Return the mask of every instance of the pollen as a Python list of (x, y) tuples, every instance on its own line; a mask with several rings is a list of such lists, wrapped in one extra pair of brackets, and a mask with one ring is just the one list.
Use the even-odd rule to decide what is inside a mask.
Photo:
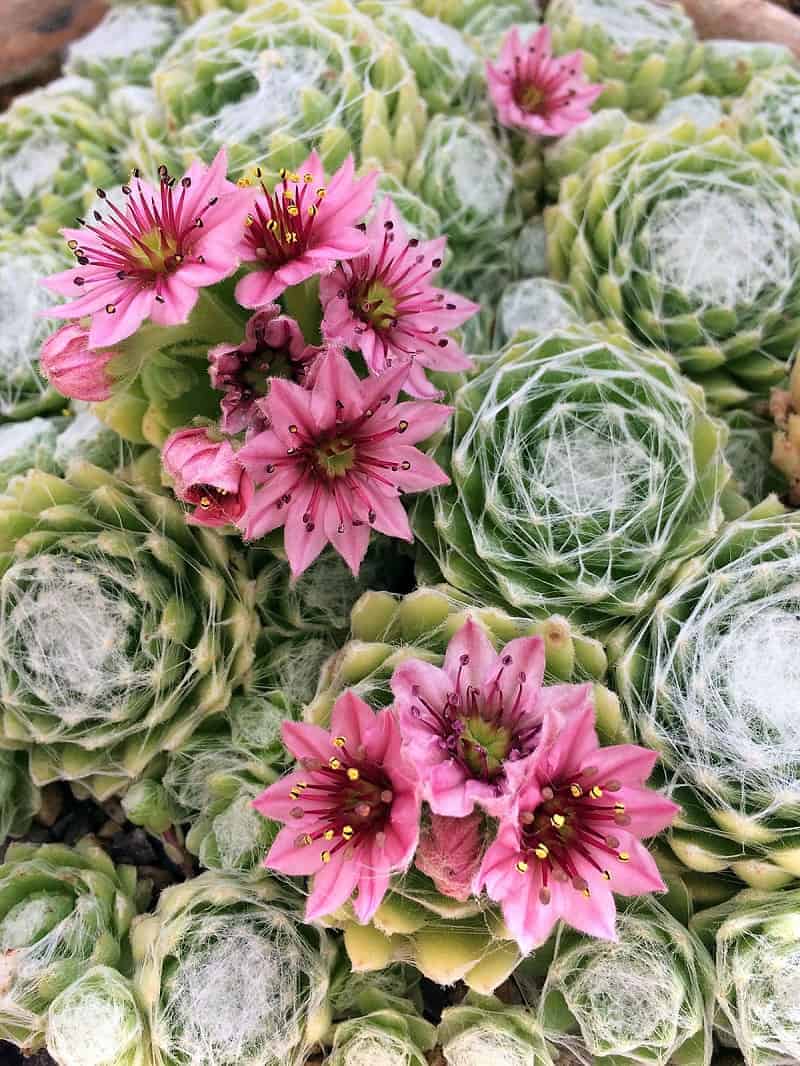
[(547, 859), (549, 855), (549, 850), (546, 844), (541, 843), (535, 847), (534, 853), (538, 859), (543, 861)]
[(331, 853), (328, 849), (321, 852), (320, 858), (323, 863), (329, 863), (331, 860)]
[(603, 796), (603, 791), (601, 787), (595, 784), (590, 790), (590, 794), (593, 798), (598, 799)]
[(579, 798), (583, 795), (583, 791), (580, 785), (576, 783), (570, 784), (570, 791), (571, 795), (575, 798)]
[(528, 871), (528, 864), (523, 860), (519, 860), (516, 864), (516, 868), (519, 873), (523, 874)]
[(346, 840), (350, 840), (354, 833), (353, 827), (349, 825), (345, 825), (342, 829), (342, 837)]
[(332, 740), (333, 745), (339, 748), (343, 748), (347, 742), (345, 736), (337, 736)]
[(624, 863), (630, 861), (630, 854), (624, 851), (620, 851), (617, 856), (618, 860)]
[(354, 767), (352, 767), (347, 770), (347, 776), (351, 781), (355, 781), (359, 779), (360, 775), (358, 769)]
[(342, 765), (339, 759), (334, 756), (329, 761), (329, 767), (334, 770), (340, 770)]
[(566, 819), (564, 815), (560, 813), (554, 813), (551, 818), (551, 823), (555, 829), (560, 829), (566, 824)]
[(333, 829), (327, 829), (323, 834), (323, 836), (326, 841), (330, 841), (334, 839), (335, 834)]

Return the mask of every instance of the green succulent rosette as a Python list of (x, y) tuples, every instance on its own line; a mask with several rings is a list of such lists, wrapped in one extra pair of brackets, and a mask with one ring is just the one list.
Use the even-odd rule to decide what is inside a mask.
[(212, 531), (188, 527), (175, 499), (125, 482), (86, 462), (73, 464), (64, 479), (35, 470), (13, 481), (0, 503), (0, 699), (3, 716), (1, 747), (29, 751), (32, 780), (41, 785), (60, 778), (100, 799), (124, 790), (158, 753), (178, 749), (208, 716), (222, 712), (250, 669), (258, 624), (249, 580), (237, 555)]
[(336, 956), (332, 943), (322, 930), (299, 922), (292, 899), (270, 879), (255, 880), (243, 874), (213, 871), (164, 890), (154, 913), (137, 919), (132, 932), (135, 990), (151, 1031), (154, 1066), (273, 1066), (300, 1063), (330, 1027), (328, 1000), (330, 973)]
[(703, 48), (695, 36), (693, 24), (679, 4), (662, 5), (643, 0), (550, 0), (544, 20), (552, 27), (554, 52), (559, 55), (581, 49), (584, 53), (584, 70), (590, 82), (603, 84), (605, 88), (596, 105), (600, 108), (620, 108), (637, 120), (645, 120), (657, 112), (670, 98), (701, 90), (704, 84)]
[(25, 753), (0, 750), (0, 841), (10, 837), (21, 837), (28, 829), (32, 819), (40, 809), (41, 803), (40, 791), (30, 778)]
[(643, 744), (658, 750), (667, 788), (681, 809), (667, 839), (676, 856), (690, 869), (707, 875), (732, 874), (754, 887), (772, 891), (800, 877), (800, 764), (794, 711), (800, 610), (797, 546), (800, 528), (796, 515), (785, 511), (774, 497), (769, 497), (746, 515), (726, 526), (712, 545), (683, 566), (645, 624), (628, 632), (623, 630), (612, 640), (617, 686)]
[(50, 1005), (47, 1016), (46, 1042), (49, 1055), (61, 1066), (151, 1066), (152, 1062), (149, 1033), (130, 980), (111, 967), (101, 965), (89, 969), (60, 993)]
[(2, 955), (2, 998), (0, 1002), (0, 1037), (30, 1053), (43, 1045), (48, 1008), (55, 998), (94, 965), (107, 965), (124, 972), (129, 971), (131, 960), (128, 933), (132, 920), (150, 891), (145, 885), (137, 886), (136, 868), (115, 865), (97, 843), (87, 836), (74, 847), (57, 844), (40, 845), (16, 843), (9, 846), (0, 869), (0, 951)]
[(533, 1014), (522, 1007), (506, 1004), (494, 998), (471, 994), (460, 1005), (447, 1008), (443, 1013), (438, 1033), (442, 1057), (447, 1066), (482, 1066), (489, 1062), (501, 1062), (506, 1066), (552, 1066), (553, 1061), (541, 1030)]
[(495, 338), (498, 345), (506, 343), (518, 333), (539, 334), (562, 330), (580, 322), (579, 316), (570, 300), (568, 288), (543, 277), (533, 277), (510, 283), (503, 291), (498, 308), (495, 326)]
[(655, 897), (645, 896), (627, 902), (616, 918), (617, 941), (589, 938), (563, 925), (545, 947), (522, 966), (516, 979), (529, 997), (542, 1031), (553, 1048), (601, 1066), (635, 1066), (639, 1064), (705, 1066), (711, 1061), (715, 979), (713, 962), (700, 939), (684, 927)]
[(97, 114), (93, 84), (86, 79), (68, 76), (18, 97), (0, 117), (0, 227), (17, 232), (32, 224), (53, 237), (62, 225), (74, 224), (74, 218), (91, 204), (95, 188), (112, 182), (117, 174), (114, 150), (119, 136), (111, 124)]
[[(546, 645), (546, 683), (593, 680), (599, 730), (609, 741), (626, 736), (617, 698), (603, 685), (607, 662), (601, 642), (577, 633), (564, 618), (553, 616), (539, 622), (513, 617), (498, 609), (475, 605), (450, 588), (421, 588), (401, 598), (384, 592), (366, 592), (353, 608), (350, 640), (330, 659), (322, 673), (317, 694), (304, 713), (307, 721), (327, 726), (333, 704), (342, 690), (352, 689), (376, 709), (392, 703), (390, 681), (396, 667), (409, 658), (419, 658), (440, 666), (449, 640), (470, 616), (483, 626), (497, 648), (520, 636), (541, 635)], [(446, 986), (460, 980), (478, 992), (490, 993), (509, 976), (520, 960), (519, 952), (495, 908), (474, 897), (462, 902), (438, 892), (431, 880), (415, 867), (395, 882), (369, 925), (356, 924), (348, 906), (327, 920), (344, 931), (344, 944), (355, 972), (378, 971), (396, 961), (410, 962), (430, 979)]]
[(439, 236), (442, 231), (442, 225), (437, 210), (415, 193), (392, 174), (383, 172), (379, 177), (377, 185), (378, 193), (376, 199), (380, 201), (381, 195), (391, 197), (410, 235), (428, 240)]
[(59, 433), (61, 420), (43, 418), (38, 416), (22, 422), (11, 422), (0, 426), (0, 492), (5, 492), (10, 479), (21, 474), (34, 467), (50, 472), (57, 471), (57, 465), (54, 460), (54, 452)]
[(424, 1019), (411, 1001), (374, 989), (365, 988), (357, 997), (349, 1016), (334, 1027), (332, 1046), (325, 1060), (325, 1066), (428, 1066), (427, 1053), (435, 1047), (437, 1036), (436, 1027)]
[(681, 370), (702, 383), (710, 402), (719, 407), (742, 405), (754, 396), (763, 395), (786, 374), (786, 363), (800, 336), (800, 213), (797, 176), (781, 164), (781, 155), (764, 140), (748, 147), (717, 129), (701, 131), (687, 121), (661, 131), (634, 133), (599, 153), (581, 173), (562, 182), (559, 204), (546, 210), (551, 271), (556, 279), (570, 284), (584, 315), (613, 319), (646, 343), (666, 346), (677, 358)]
[(797, 890), (771, 893), (748, 889), (714, 909), (704, 911), (693, 920), (693, 930), (705, 941), (715, 958), (716, 969), (717, 1033), (723, 1045), (738, 1048), (748, 1066), (776, 1066), (796, 1061), (800, 1053), (800, 1018), (797, 1011), (797, 987), (800, 968), (800, 894)]
[(779, 44), (762, 41), (748, 41), (721, 39), (711, 39), (703, 42), (703, 68), (704, 76), (703, 93), (722, 97), (738, 97), (745, 91), (752, 80), (774, 68), (790, 65), (795, 61), (790, 48)]
[(69, 264), (56, 243), (31, 228), (16, 237), (8, 232), (0, 236), (0, 424), (10, 421), (19, 421), (63, 409), (67, 401), (48, 384), (40, 372), (38, 362), (41, 345), (56, 326), (55, 321), (40, 317), (39, 312), (52, 305), (53, 299), (39, 284), (40, 279), (62, 269)]
[(473, 12), (463, 25), (464, 35), (473, 42), (475, 48), (483, 58), (495, 59), (499, 52), (504, 38), (510, 29), (516, 25), (523, 39), (529, 36), (539, 27), (540, 17), (538, 10), (524, 0), (506, 0), (495, 4), (483, 3)]
[(59, 471), (65, 472), (73, 462), (85, 461), (104, 469), (114, 471), (131, 461), (138, 451), (124, 441), (106, 425), (96, 417), (88, 405), (74, 400), (66, 424), (58, 434), (53, 450), (53, 459)]
[(437, 115), (429, 122), (419, 154), (410, 170), (407, 181), (410, 188), (438, 212), (443, 232), (449, 238), (451, 256), (455, 257), (460, 247), (492, 238), (498, 239), (519, 223), (514, 201), (514, 165), (510, 154), (489, 126), (459, 115)]
[(790, 166), (797, 167), (800, 163), (800, 104), (797, 97), (800, 92), (800, 73), (791, 65), (777, 67), (755, 78), (733, 108), (732, 119), (738, 123), (741, 136), (746, 141), (756, 141), (767, 136), (774, 141)]
[(274, 0), (238, 13), (225, 10), (210, 11), (184, 32), (161, 60), (153, 75), (154, 88), (165, 113), (167, 127), (178, 131), (175, 141), (184, 156), (212, 157), (220, 146), (227, 146), (232, 172), (258, 165), (268, 171), (298, 166), (315, 147), (328, 170), (336, 168), (352, 150), (359, 165), (378, 165), (401, 176), (415, 155), (427, 113), (412, 70), (399, 47), (370, 17), (345, 0), (318, 0), (305, 4), (297, 0)]
[(111, 88), (101, 101), (102, 113), (119, 129), (118, 165), (121, 172), (127, 175), (137, 168), (142, 174), (155, 175), (163, 164), (171, 174), (180, 173), (182, 169), (180, 153), (176, 152), (172, 136), (167, 127), (166, 115), (151, 85), (129, 84), (125, 83)]
[(176, 11), (168, 5), (146, 3), (131, 3), (114, 6), (93, 30), (69, 46), (64, 65), (65, 73), (89, 78), (105, 91), (116, 85), (147, 85), (158, 59), (173, 42), (181, 27), (181, 21)]
[(473, 597), (506, 606), (517, 614), (541, 617), (555, 610), (586, 625), (605, 628), (621, 616), (644, 615), (679, 564), (711, 540), (722, 522), (721, 494), (730, 474), (723, 458), (724, 427), (706, 414), (700, 389), (685, 381), (658, 352), (640, 350), (621, 336), (577, 328), (514, 341), (457, 393), (452, 427), (434, 454), (451, 476), (451, 484), (426, 494), (416, 504), (411, 521), (421, 545), (421, 577), (439, 572), (449, 584)]

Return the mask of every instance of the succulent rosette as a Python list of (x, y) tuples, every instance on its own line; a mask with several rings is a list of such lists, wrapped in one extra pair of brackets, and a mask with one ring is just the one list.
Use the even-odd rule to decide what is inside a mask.
[(152, 1061), (149, 1034), (131, 982), (117, 970), (109, 966), (100, 965), (90, 968), (55, 997), (48, 1010), (46, 1036), (47, 1050), (60, 1066), (150, 1066)]
[(433, 453), (451, 475), (452, 484), (422, 496), (413, 514), (414, 529), (423, 547), (420, 571), (427, 575), (432, 567), (461, 592), (536, 617), (558, 610), (592, 625), (608, 626), (614, 617), (643, 615), (682, 561), (711, 540), (723, 520), (719, 497), (729, 475), (722, 456), (723, 428), (706, 415), (700, 390), (678, 375), (658, 353), (639, 350), (619, 336), (581, 329), (555, 332), (511, 343), (457, 394), (453, 429)]
[(65, 73), (89, 78), (105, 90), (116, 85), (147, 85), (158, 59), (172, 43), (182, 27), (178, 12), (164, 4), (145, 3), (127, 3), (112, 8), (92, 31), (69, 46), (64, 65)]
[(794, 891), (773, 894), (750, 889), (743, 891), (718, 907), (703, 912), (692, 921), (692, 928), (705, 942), (714, 956), (716, 969), (717, 1033), (723, 1045), (738, 1047), (746, 1062), (759, 1066), (773, 1066), (794, 1061), (800, 1053), (800, 1021), (798, 1017), (796, 992), (800, 959), (798, 953), (800, 892)]
[(615, 649), (617, 682), (643, 743), (660, 751), (671, 796), (682, 809), (668, 838), (673, 851), (686, 866), (708, 875), (729, 871), (756, 888), (776, 889), (800, 877), (800, 837), (798, 833), (798, 766), (795, 717), (789, 712), (796, 679), (798, 523), (772, 496), (726, 528), (708, 549), (687, 562), (655, 607), (649, 622), (619, 636)]
[(24, 753), (12, 751), (0, 751), (0, 836), (3, 840), (9, 837), (20, 837), (29, 829), (32, 818), (41, 807), (41, 792), (32, 781), (28, 770), (27, 759)]
[(701, 90), (704, 84), (702, 46), (696, 38), (692, 22), (679, 5), (668, 6), (640, 0), (554, 0), (547, 7), (546, 22), (552, 28), (554, 51), (558, 55), (580, 49), (584, 52), (584, 70), (590, 81), (602, 83), (604, 91), (597, 102), (598, 107), (622, 108), (635, 119), (648, 119), (670, 98)]
[(0, 1003), (0, 1036), (29, 1053), (44, 1044), (48, 1007), (57, 996), (93, 966), (104, 965), (130, 972), (131, 956), (128, 934), (132, 919), (150, 894), (145, 885), (137, 887), (137, 875), (133, 866), (116, 866), (96, 842), (86, 837), (73, 848), (58, 844), (11, 844), (0, 867), (0, 942), (3, 997)]
[(628, 902), (618, 913), (615, 941), (593, 939), (562, 927), (542, 951), (523, 963), (517, 977), (543, 1031), (553, 1049), (573, 1055), (577, 1061), (613, 1061), (625, 1066), (651, 1061), (661, 1066), (678, 1061), (697, 1066), (707, 1066), (712, 1056), (715, 978), (713, 963), (704, 944), (653, 897), (646, 896)]
[(257, 621), (243, 567), (223, 541), (187, 528), (179, 508), (171, 498), (127, 483), (85, 462), (73, 464), (64, 479), (35, 470), (12, 482), (2, 502), (2, 577), (0, 581), (0, 701), (3, 711), (3, 747), (29, 751), (32, 778), (38, 785), (61, 778), (96, 796), (107, 796), (126, 788), (158, 753), (178, 748), (208, 716), (222, 711), (251, 666)]
[(561, 181), (569, 175), (577, 174), (602, 150), (621, 141), (629, 128), (633, 131), (640, 129), (639, 125), (632, 122), (625, 112), (617, 108), (605, 108), (596, 112), (585, 122), (577, 126), (562, 137), (555, 139), (546, 146), (544, 153), (544, 165), (547, 195), (553, 200), (558, 200)]
[(771, 493), (782, 495), (787, 490), (787, 482), (792, 483), (789, 470), (785, 476), (778, 467), (780, 451), (774, 442), (775, 423), (760, 415), (750, 411), (734, 409), (725, 413), (724, 420), (728, 427), (728, 440), (725, 450), (726, 458), (731, 468), (735, 487), (752, 506), (760, 502)]
[(121, 140), (118, 130), (96, 111), (95, 86), (88, 79), (68, 76), (18, 97), (0, 117), (0, 223), (6, 230), (19, 232), (29, 225), (34, 225), (51, 236), (92, 203), (95, 187), (105, 185), (118, 175), (114, 150)]
[(700, 131), (690, 121), (652, 132), (641, 128), (597, 154), (580, 174), (562, 183), (559, 204), (547, 209), (548, 249), (553, 277), (570, 284), (579, 307), (588, 317), (604, 317), (622, 325), (643, 343), (665, 346), (676, 356), (681, 370), (702, 383), (710, 402), (719, 407), (742, 406), (753, 396), (763, 395), (782, 378), (798, 337), (794, 307), (800, 297), (800, 214), (797, 209), (796, 174), (782, 165), (780, 152), (764, 141), (746, 148), (738, 139), (716, 128)]
[(348, 1012), (349, 1016), (335, 1026), (332, 1046), (326, 1061), (330, 1066), (364, 1066), (368, 1063), (379, 1063), (383, 1066), (427, 1066), (428, 1061), (426, 1053), (433, 1049), (437, 1038), (436, 1027), (424, 1019), (410, 1001), (395, 995), (389, 995), (377, 989), (366, 988), (358, 994), (353, 1008)]
[(259, 1066), (273, 1062), (300, 1063), (330, 1026), (328, 995), (331, 968), (335, 960), (335, 950), (325, 932), (301, 923), (292, 908), (292, 898), (269, 879), (255, 880), (241, 873), (212, 871), (163, 891), (155, 911), (137, 921), (132, 932), (135, 989), (151, 1034), (154, 1066)]
[(234, 172), (258, 164), (267, 172), (297, 167), (315, 146), (326, 168), (336, 169), (352, 150), (361, 165), (376, 162), (402, 174), (415, 153), (427, 113), (412, 71), (398, 44), (353, 4), (301, 3), (293, 0), (238, 12), (211, 10), (184, 32), (161, 60), (152, 80), (165, 111), (167, 125), (179, 131), (176, 146), (191, 155), (212, 156), (222, 144), (228, 147)]
[(498, 1060), (509, 1066), (550, 1066), (553, 1062), (543, 1034), (532, 1014), (520, 1006), (506, 1004), (492, 997), (470, 993), (461, 1004), (446, 1009), (443, 1013), (438, 1033), (442, 1056), (447, 1066), (480, 1066), (484, 1063)]

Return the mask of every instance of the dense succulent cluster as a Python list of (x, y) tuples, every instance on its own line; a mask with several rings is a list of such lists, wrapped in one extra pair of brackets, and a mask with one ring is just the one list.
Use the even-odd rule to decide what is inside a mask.
[(0, 965), (0, 1041), (70, 1066), (710, 1066), (735, 1046), (748, 1066), (786, 1066), (800, 1059), (800, 743), (798, 704), (800, 485), (800, 255), (798, 66), (788, 49), (761, 42), (700, 41), (680, 3), (623, 0), (116, 0), (95, 29), (65, 50), (63, 78), (19, 97), (0, 117)]

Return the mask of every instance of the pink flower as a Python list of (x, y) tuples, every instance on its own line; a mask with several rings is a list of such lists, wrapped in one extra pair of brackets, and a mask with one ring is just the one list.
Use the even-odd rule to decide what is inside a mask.
[(582, 73), (583, 56), (580, 51), (561, 57), (552, 56), (550, 27), (542, 26), (526, 43), (522, 41), (517, 27), (513, 27), (505, 37), (497, 64), (487, 62), (486, 70), (490, 94), (500, 122), (506, 126), (545, 136), (561, 136), (590, 118), (589, 108), (602, 92), (605, 86), (588, 84)]
[(40, 366), (44, 375), (57, 390), (65, 396), (85, 401), (102, 401), (109, 398), (113, 381), (106, 369), (108, 364), (118, 353), (113, 350), (92, 350), (89, 344), (89, 330), (77, 323), (62, 326), (44, 342), (40, 355)]
[(252, 501), (253, 489), (251, 480), (236, 461), (234, 452), (228, 441), (214, 441), (205, 429), (186, 428), (174, 432), (164, 444), (162, 451), (162, 464), (173, 481), (176, 495), (181, 499), (198, 506), (188, 520), (192, 524), (216, 527), (239, 522)]
[(247, 324), (244, 341), (238, 345), (219, 344), (209, 351), (211, 386), (226, 393), (221, 402), (222, 416), (220, 425), (224, 433), (237, 434), (244, 430), (261, 431), (266, 427), (266, 420), (255, 403), (267, 393), (270, 376), (289, 369), (299, 375), (303, 363), (309, 358), (305, 341), (298, 325), (292, 318), (282, 315), (278, 305), (271, 304), (252, 315)]
[(56, 318), (77, 318), (92, 314), (90, 342), (93, 347), (110, 346), (132, 335), (148, 316), (158, 325), (169, 326), (186, 322), (198, 298), (198, 290), (232, 274), (239, 264), (235, 246), (249, 205), (241, 190), (225, 180), (226, 157), (223, 149), (208, 168), (196, 162), (177, 184), (162, 167), (157, 190), (136, 175), (131, 186), (122, 186), (127, 199), (124, 211), (111, 203), (101, 189), (97, 193), (107, 202), (108, 214), (94, 213), (94, 221), (83, 223), (82, 228), (62, 230), (80, 265), (44, 280), (43, 285), (66, 297), (81, 291), (79, 298), (43, 313)]
[(392, 200), (385, 198), (365, 231), (370, 243), (363, 255), (341, 264), (320, 282), (320, 297), (324, 310), (322, 331), (325, 338), (361, 352), (368, 367), (375, 374), (397, 363), (410, 364), (410, 371), (404, 388), (411, 396), (437, 397), (437, 390), (425, 377), (425, 369), (453, 372), (470, 368), (472, 364), (458, 344), (445, 334), (467, 320), (479, 310), (479, 306), (453, 293), (434, 287), (430, 282), (441, 266), (447, 238), (425, 241), (409, 237)]
[(387, 891), (392, 873), (407, 870), (416, 848), (419, 831), (420, 803), (413, 771), (403, 760), (397, 723), (389, 709), (376, 714), (358, 696), (348, 690), (334, 704), (330, 733), (316, 725), (286, 721), (283, 725), (284, 744), (299, 761), (299, 767), (263, 792), (252, 804), (263, 816), (284, 823), (263, 865), (289, 875), (315, 875), (306, 911), (308, 921), (333, 913), (356, 893), (353, 907), (360, 923), (369, 922)]
[(464, 818), (455, 818), (432, 814), (428, 825), (422, 832), (414, 861), (416, 867), (431, 878), (440, 893), (463, 902), (470, 898), (475, 877), (481, 865), (482, 851), (481, 815), (476, 812)]
[(350, 155), (326, 185), (322, 164), (316, 152), (312, 153), (295, 174), (281, 170), (281, 179), (271, 193), (262, 182), (262, 193), (251, 206), (245, 233), (239, 244), (239, 253), (243, 261), (257, 263), (259, 268), (245, 276), (236, 287), (236, 300), (247, 308), (256, 308), (272, 302), (287, 288), (331, 269), (337, 260), (346, 259), (364, 250), (366, 238), (355, 226), (366, 214), (373, 199), (377, 178), (377, 171), (355, 181), (353, 159)]
[(528, 952), (545, 941), (560, 918), (589, 935), (615, 940), (615, 892), (628, 896), (666, 890), (653, 858), (639, 840), (656, 834), (668, 826), (679, 809), (672, 802), (644, 786), (656, 759), (656, 753), (631, 745), (599, 748), (592, 709), (589, 705), (561, 722), (553, 722), (547, 744), (520, 769), (519, 789), (509, 815), (501, 822), (497, 838), (487, 851), (474, 887), (477, 894), (484, 885), (489, 896), (501, 904), (504, 921), (523, 951)]
[(533, 755), (540, 741), (545, 717), (555, 712), (567, 716), (591, 706), (590, 685), (542, 686), (545, 662), (544, 641), (539, 637), (517, 638), (496, 653), (484, 630), (470, 618), (449, 642), (442, 669), (418, 659), (407, 659), (395, 671), (391, 682), (407, 755), (418, 769), (426, 799), (435, 813), (461, 818), (472, 811), (476, 803), (495, 815), (505, 811), (513, 791), (508, 778), (508, 766)]
[(415, 492), (449, 481), (437, 464), (413, 446), (441, 427), (453, 409), (428, 402), (396, 403), (398, 390), (403, 386), (408, 369), (402, 366), (378, 378), (359, 380), (344, 356), (336, 349), (328, 349), (315, 361), (313, 385), (307, 390), (283, 379), (273, 379), (261, 409), (269, 417), (269, 427), (249, 441), (236, 455), (259, 486), (244, 525), (246, 538), (255, 539), (284, 524), (286, 551), (293, 575), (303, 573), (329, 541), (356, 574), (367, 548), (371, 528), (411, 542), (413, 538), (400, 493)]

